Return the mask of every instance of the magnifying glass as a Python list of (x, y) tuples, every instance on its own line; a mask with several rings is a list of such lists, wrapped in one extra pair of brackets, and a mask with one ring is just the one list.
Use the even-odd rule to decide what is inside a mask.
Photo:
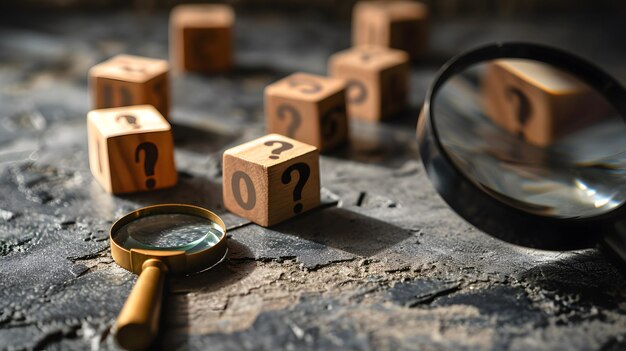
[(592, 247), (599, 242), (626, 262), (626, 91), (616, 80), (589, 62), (563, 51), (546, 46), (522, 43), (508, 43), (485, 46), (455, 57), (442, 68), (427, 94), (418, 125), (418, 136), (421, 158), (430, 179), (442, 197), (454, 210), (471, 223), (489, 234), (513, 243), (541, 249), (564, 250)]
[(139, 276), (118, 317), (114, 328), (118, 344), (126, 349), (135, 350), (146, 349), (157, 334), (165, 278), (166, 274), (184, 275), (198, 272), (210, 268), (223, 260), (227, 252), (225, 224), (217, 215), (205, 209), (196, 206), (176, 204), (165, 204), (141, 208), (126, 215), (113, 224), (110, 230), (110, 243), (112, 256), (116, 263)]

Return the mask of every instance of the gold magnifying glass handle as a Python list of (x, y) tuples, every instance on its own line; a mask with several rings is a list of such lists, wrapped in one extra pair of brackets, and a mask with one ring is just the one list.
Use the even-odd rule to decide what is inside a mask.
[(150, 259), (143, 262), (142, 270), (137, 281), (118, 316), (115, 326), (117, 343), (122, 347), (129, 350), (140, 350), (147, 349), (158, 332), (159, 319), (162, 301), (164, 283), (167, 270), (167, 266), (161, 261), (156, 259)]

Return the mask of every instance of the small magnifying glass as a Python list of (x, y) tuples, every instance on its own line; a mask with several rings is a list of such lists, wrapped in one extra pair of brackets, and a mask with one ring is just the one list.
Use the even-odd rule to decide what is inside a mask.
[(227, 252), (225, 224), (217, 215), (203, 208), (189, 205), (173, 204), (165, 204), (141, 208), (126, 215), (113, 224), (110, 230), (110, 243), (112, 256), (116, 263), (139, 276), (117, 319), (114, 327), (117, 343), (125, 349), (136, 350), (147, 349), (158, 332), (159, 318), (166, 274), (185, 275), (202, 271), (212, 267), (224, 259)]
[(530, 247), (555, 250), (565, 250), (592, 247), (599, 243), (626, 263), (626, 119), (626, 91), (615, 79), (594, 65), (572, 54), (547, 46), (523, 43), (507, 43), (485, 46), (455, 57), (442, 68), (427, 94), (418, 125), (418, 137), (421, 159), (433, 184), (444, 200), (459, 214), (478, 228), (503, 240)]

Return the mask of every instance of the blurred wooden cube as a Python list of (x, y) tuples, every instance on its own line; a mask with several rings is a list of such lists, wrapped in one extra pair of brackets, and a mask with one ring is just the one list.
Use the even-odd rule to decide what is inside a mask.
[(319, 155), (316, 147), (276, 134), (270, 134), (225, 151), (223, 155), (223, 197), (225, 207), (230, 211), (240, 216), (248, 219), (262, 226), (269, 226), (273, 225), (318, 206), (320, 202)]
[(233, 64), (233, 28), (235, 17), (233, 9), (229, 5), (207, 4), (177, 5), (172, 11), (170, 17), (170, 57), (173, 66), (176, 70), (209, 73), (223, 72), (230, 70)]
[(346, 112), (346, 86), (344, 80), (303, 73), (296, 73), (265, 87), (265, 108), (267, 129), (268, 133), (278, 133), (319, 148), (322, 152), (330, 150), (346, 142), (348, 138), (348, 122)]
[(429, 33), (429, 12), (427, 6), (419, 2), (399, 0), (393, 1), (362, 1), (357, 3), (353, 10), (353, 25), (352, 29), (354, 46), (365, 45), (371, 45), (382, 46), (406, 51), (412, 59), (421, 57), (427, 48)]
[(165, 118), (151, 105), (136, 106), (95, 110), (89, 112), (87, 118), (88, 140), (90, 169), (93, 175), (107, 192), (117, 194), (151, 190), (169, 187), (177, 184), (177, 174), (174, 159), (174, 147), (171, 127)]
[(167, 118), (169, 114), (170, 102), (169, 75), (169, 63), (164, 60), (128, 55), (118, 55), (92, 67), (89, 72), (89, 81), (92, 104), (92, 109), (96, 109), (149, 104), (155, 107), (161, 114)]
[(352, 118), (356, 118), (371, 121), (377, 121), (393, 115), (406, 108), (409, 80), (409, 57), (404, 51), (372, 46), (360, 46), (336, 53), (329, 58), (328, 70), (331, 77), (345, 79), (347, 83), (347, 95), (348, 115)]
[(502, 59), (487, 63), (482, 82), (482, 98), (487, 116), (497, 124), (512, 134), (516, 135), (537, 146), (547, 146), (556, 140), (608, 115), (611, 108), (601, 95), (577, 78), (550, 65), (536, 61), (520, 59)]

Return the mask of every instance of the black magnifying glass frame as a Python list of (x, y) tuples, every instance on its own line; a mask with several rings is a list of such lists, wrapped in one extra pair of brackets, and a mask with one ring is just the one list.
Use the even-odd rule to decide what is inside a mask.
[(554, 218), (526, 212), (493, 197), (486, 190), (482, 189), (457, 167), (446, 151), (439, 138), (436, 121), (431, 108), (439, 90), (450, 78), (473, 65), (495, 59), (529, 59), (549, 64), (573, 75), (592, 87), (608, 101), (626, 122), (626, 90), (613, 78), (590, 62), (562, 50), (539, 44), (514, 42), (487, 45), (461, 54), (451, 59), (441, 68), (426, 95), (418, 124), (417, 133), (420, 154), (423, 164), (432, 183), (443, 199), (462, 217), (476, 227), (497, 238), (516, 244), (533, 248), (549, 250), (568, 250), (588, 248), (600, 243), (610, 248), (622, 261), (626, 261), (626, 230), (619, 229), (626, 226), (626, 206), (622, 204), (609, 212), (594, 217), (578, 218)]

